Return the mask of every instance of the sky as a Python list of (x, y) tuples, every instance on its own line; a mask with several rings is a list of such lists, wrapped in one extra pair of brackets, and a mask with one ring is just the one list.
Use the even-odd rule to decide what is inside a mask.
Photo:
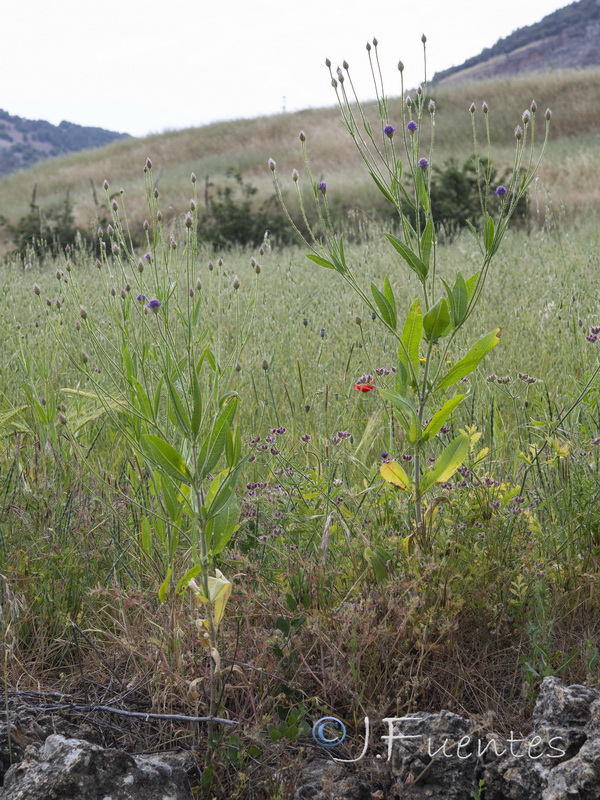
[(141, 136), (211, 123), (333, 105), (335, 98), (324, 60), (330, 57), (334, 68), (346, 58), (362, 100), (372, 97), (365, 43), (376, 36), (388, 95), (399, 94), (398, 59), (405, 63), (405, 88), (417, 87), (423, 76), (422, 34), (427, 35), (427, 73), (430, 78), (435, 72), (459, 64), (513, 31), (571, 3), (559, 0), (505, 0), (485, 3), (480, 0), (233, 0), (105, 0), (97, 4), (84, 0), (3, 0), (0, 107), (11, 114), (58, 124), (62, 120)]

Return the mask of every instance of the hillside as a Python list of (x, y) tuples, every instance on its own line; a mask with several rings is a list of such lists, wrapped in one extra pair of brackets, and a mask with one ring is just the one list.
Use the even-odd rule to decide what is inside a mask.
[(87, 127), (63, 121), (57, 126), (42, 120), (30, 120), (12, 115), (0, 108), (0, 175), (7, 175), (17, 170), (26, 169), (41, 160), (64, 155), (82, 150), (102, 147), (118, 139), (129, 138), (128, 134), (118, 133), (95, 127)]
[[(36, 203), (43, 215), (60, 214), (68, 197), (78, 227), (94, 232), (105, 216), (107, 204), (101, 184), (107, 179), (111, 196), (125, 189), (120, 204), (126, 207), (130, 224), (137, 229), (148, 214), (143, 169), (147, 157), (151, 157), (165, 221), (169, 224), (186, 213), (193, 191), (189, 175), (196, 173), (198, 201), (203, 206), (232, 182), (225, 177), (231, 167), (258, 190), (252, 201), (259, 205), (274, 195), (268, 157), (275, 158), (285, 192), (292, 196), (291, 171), (303, 166), (297, 133), (305, 130), (314, 173), (331, 187), (329, 197), (334, 211), (352, 216), (356, 209), (371, 210), (378, 194), (363, 168), (349, 137), (343, 133), (337, 106), (246, 120), (242, 124), (220, 123), (147, 137), (119, 139), (106, 147), (41, 161), (29, 169), (0, 178), (0, 215), (9, 225), (0, 226), (0, 256), (16, 247), (9, 228), (30, 212), (34, 189)], [(472, 155), (470, 103), (488, 102), (492, 129), (492, 155), (500, 171), (511, 167), (514, 150), (514, 126), (520, 121), (523, 110), (535, 99), (540, 109), (551, 108), (553, 112), (549, 150), (541, 167), (535, 211), (543, 218), (547, 194), (570, 214), (600, 207), (600, 195), (595, 177), (600, 140), (597, 99), (600, 94), (600, 69), (589, 69), (464, 82), (432, 87), (437, 108), (435, 165), (442, 165), (451, 156), (462, 163)], [(390, 99), (391, 118), (399, 116), (399, 99)], [(269, 207), (278, 212), (276, 202)], [(482, 114), (475, 115), (482, 125)]]
[(600, 0), (579, 0), (544, 17), (540, 22), (518, 29), (508, 36), (499, 40), (496, 44), (461, 64), (434, 74), (433, 83), (441, 85), (451, 82), (522, 74), (600, 66)]

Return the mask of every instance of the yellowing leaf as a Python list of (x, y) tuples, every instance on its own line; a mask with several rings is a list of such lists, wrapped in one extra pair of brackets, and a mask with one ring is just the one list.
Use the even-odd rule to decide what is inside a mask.
[(412, 485), (409, 477), (400, 464), (394, 461), (390, 461), (380, 465), (380, 473), (387, 482), (392, 484), (405, 491), (412, 491)]

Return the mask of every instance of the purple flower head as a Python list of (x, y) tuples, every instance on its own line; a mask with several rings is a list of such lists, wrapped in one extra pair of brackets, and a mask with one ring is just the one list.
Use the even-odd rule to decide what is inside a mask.
[(327, 183), (324, 181), (320, 181), (322, 182), (319, 182), (317, 187), (318, 191), (322, 193), (324, 196), (326, 193), (327, 187)]
[(419, 158), (418, 165), (421, 169), (425, 169), (429, 167), (430, 166), (429, 161), (425, 158), (424, 157), (420, 159)]
[(393, 126), (389, 124), (384, 127), (384, 133), (387, 137), (391, 139), (392, 138), (395, 131), (396, 131), (396, 127)]
[(414, 132), (418, 129), (418, 125), (417, 124), (414, 120), (410, 120), (406, 126), (406, 128), (409, 132), (413, 133)]
[(158, 309), (160, 308), (161, 304), (161, 302), (157, 299), (151, 299), (148, 304), (146, 304), (145, 308), (154, 312), (154, 313), (158, 313)]
[(389, 459), (390, 458), (390, 454), (387, 452), (382, 452), (380, 455), (381, 459), (385, 461)]
[(499, 196), (504, 196), (507, 192), (507, 188), (503, 185), (499, 185), (495, 190), (495, 194)]
[(146, 253), (144, 257), (148, 262), (150, 262), (152, 258), (152, 257), (150, 253)]
[(142, 302), (146, 300), (146, 296), (142, 294), (138, 294), (136, 298), (136, 299), (138, 302)]

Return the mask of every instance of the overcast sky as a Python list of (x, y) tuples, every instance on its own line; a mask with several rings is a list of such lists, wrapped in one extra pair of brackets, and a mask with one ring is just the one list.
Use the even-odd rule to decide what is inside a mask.
[(370, 97), (365, 43), (376, 35), (387, 80), (386, 92), (394, 95), (398, 91), (396, 64), (400, 58), (405, 64), (405, 85), (410, 89), (422, 80), (422, 32), (428, 36), (428, 75), (461, 62), (520, 27), (537, 22), (552, 11), (570, 4), (559, 0), (413, 0), (184, 0), (105, 0), (98, 4), (83, 0), (3, 0), (0, 57), (0, 107), (12, 114), (57, 124), (62, 120), (140, 135), (213, 122), (330, 105), (335, 101), (324, 62), (326, 56), (336, 65), (347, 59), (363, 97)]

